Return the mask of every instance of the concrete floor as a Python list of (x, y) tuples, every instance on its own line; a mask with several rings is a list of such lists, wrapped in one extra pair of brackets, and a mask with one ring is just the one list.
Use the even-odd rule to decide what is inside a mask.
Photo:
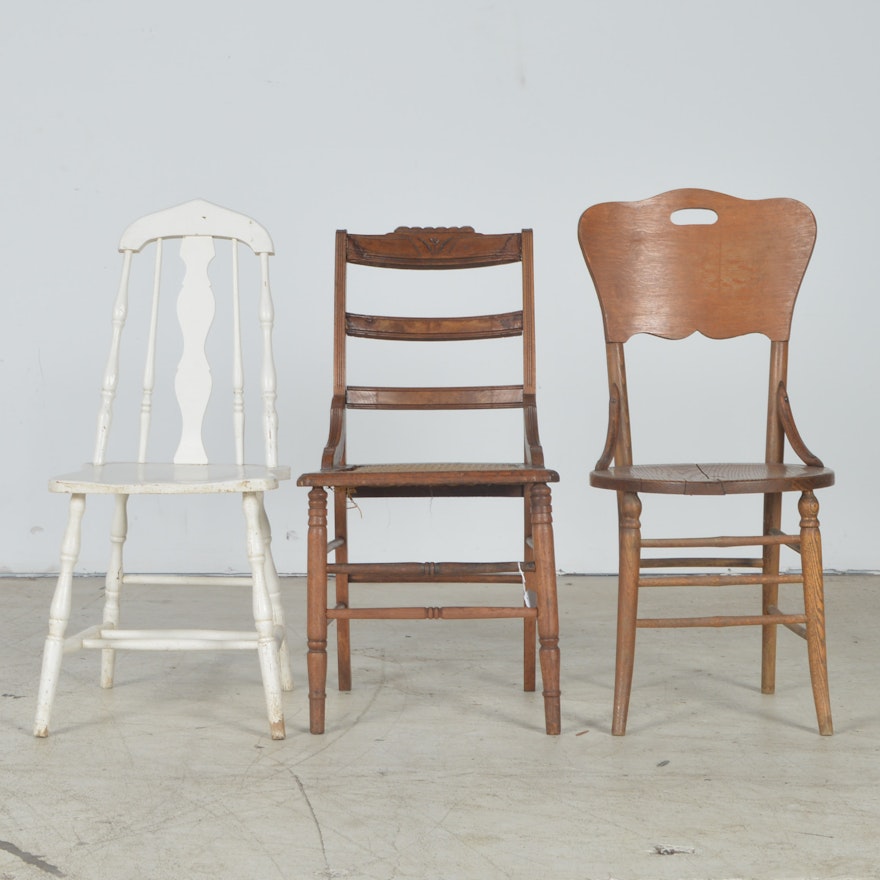
[[(309, 736), (304, 663), (304, 580), (285, 581), (298, 690), (286, 697), (287, 741), (273, 743), (267, 735), (256, 657), (246, 654), (123, 654), (115, 690), (97, 687), (98, 653), (86, 652), (66, 657), (49, 740), (34, 740), (30, 733), (52, 581), (41, 579), (0, 580), (0, 755), (0, 879), (255, 878), (433, 878), (568, 878), (572, 880), (880, 878), (880, 640), (880, 579), (867, 575), (828, 578), (830, 677), (837, 735), (829, 739), (817, 735), (803, 641), (781, 631), (777, 695), (760, 695), (757, 629), (641, 632), (627, 737), (610, 737), (615, 595), (613, 577), (561, 577), (563, 734), (545, 736), (541, 697), (520, 691), (519, 622), (365, 622), (353, 625), (355, 687), (340, 695), (331, 674), (326, 735)], [(155, 623), (198, 619), (196, 595), (133, 588), (126, 607)], [(101, 581), (81, 578), (75, 585), (74, 625), (93, 621), (100, 605)], [(248, 617), (248, 598), (220, 589), (213, 604), (218, 626)], [(666, 589), (646, 596), (669, 612), (693, 608), (703, 597)], [(401, 588), (380, 588), (390, 603)]]

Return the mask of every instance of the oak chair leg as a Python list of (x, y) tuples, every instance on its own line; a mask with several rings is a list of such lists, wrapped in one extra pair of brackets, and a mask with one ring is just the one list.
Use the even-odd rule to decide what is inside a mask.
[(34, 729), (35, 737), (47, 737), (50, 718), (61, 668), (65, 635), (71, 609), (73, 571), (80, 551), (82, 521), (85, 509), (85, 495), (73, 494), (70, 499), (68, 520), (62, 542), (59, 575), (50, 609), (49, 631), (45, 642)]
[(275, 740), (285, 739), (285, 729), (282, 704), (281, 677), (278, 646), (275, 637), (275, 616), (269, 595), (266, 574), (265, 538), (261, 523), (261, 501), (257, 493), (243, 493), (242, 502), (247, 529), (247, 549), (253, 584), (253, 612), (257, 638), (257, 649), (261, 670), (271, 737)]
[[(128, 529), (127, 512), (128, 495), (117, 495), (114, 500), (114, 511), (111, 526), (111, 559), (105, 579), (105, 594), (102, 627), (106, 629), (117, 629), (120, 622), (120, 596), (123, 574), (123, 551)], [(101, 674), (100, 683), (102, 688), (113, 688), (116, 651), (112, 648), (103, 648), (101, 654)]]
[[(774, 694), (775, 688), (777, 636), (778, 626), (774, 624), (762, 626), (762, 647), (761, 690), (763, 694)], [(767, 535), (781, 527), (782, 495), (777, 493), (764, 495), (764, 519), (763, 534)], [(780, 550), (779, 545), (766, 545), (763, 550), (762, 573), (767, 576), (779, 576)], [(762, 591), (762, 614), (769, 614), (771, 608), (778, 607), (778, 584), (764, 584)]]
[(619, 530), (619, 568), (617, 634), (614, 701), (612, 723), (612, 735), (619, 736), (625, 735), (633, 674), (638, 608), (638, 586), (640, 566), (640, 525), (641, 501), (636, 493), (622, 492), (618, 494)]
[(270, 523), (265, 508), (263, 493), (259, 493), (259, 521), (264, 544), (264, 571), (275, 625), (283, 630), (283, 638), (279, 650), (279, 662), (282, 691), (292, 691), (294, 686), (293, 681), (289, 646), (286, 632), (285, 619), (281, 595), (280, 583), (271, 548), (272, 536)]
[(558, 736), (561, 732), (559, 627), (551, 499), (550, 488), (545, 484), (536, 484), (530, 490), (532, 530), (535, 560), (538, 614), (537, 619), (538, 636), (540, 643), (539, 657), (542, 676), (546, 734)]
[(808, 655), (812, 687), (820, 735), (831, 735), (833, 731), (827, 670), (823, 572), (820, 531), (818, 518), (819, 504), (812, 491), (804, 491), (799, 502), (802, 567)]
[(327, 493), (322, 487), (314, 487), (309, 494), (309, 515), (307, 557), (307, 639), (308, 645), (307, 664), (309, 684), (310, 716), (310, 733), (315, 734), (324, 733), (325, 718), (327, 660), (327, 618), (326, 613), (327, 587)]

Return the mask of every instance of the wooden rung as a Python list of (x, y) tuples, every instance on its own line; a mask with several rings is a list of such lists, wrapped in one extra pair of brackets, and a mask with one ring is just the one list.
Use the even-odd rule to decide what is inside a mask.
[[(782, 623), (785, 627), (800, 637), (806, 640), (807, 634), (806, 627), (803, 625), (795, 623)], [(771, 605), (768, 609), (769, 614), (785, 616), (777, 606)]]
[(439, 619), (451, 620), (533, 618), (537, 617), (537, 609), (525, 607), (491, 606), (451, 606), (447, 607), (413, 607), (335, 608), (327, 610), (327, 618), (331, 620), (341, 619), (345, 620), (358, 619), (397, 619), (406, 620)]
[(668, 558), (644, 558), (640, 560), (640, 568), (680, 567), (698, 567), (702, 566), (731, 568), (738, 567), (761, 568), (764, 560), (756, 558), (732, 558), (670, 557)]
[(96, 637), (100, 634), (103, 628), (103, 624), (98, 624), (65, 638), (63, 645), (63, 652), (68, 653), (82, 648), (84, 640)]
[(681, 618), (646, 618), (637, 620), (637, 627), (642, 628), (712, 627), (742, 626), (779, 624), (788, 626), (790, 624), (805, 623), (807, 617), (803, 614), (788, 615), (784, 614), (774, 614), (772, 615), (733, 616)]
[(784, 545), (795, 552), (799, 554), (801, 553), (801, 548), (799, 536), (787, 535), (779, 529), (771, 529), (769, 534), (776, 536), (783, 536), (788, 538), (788, 540), (784, 542)]
[[(99, 626), (91, 629), (88, 633), (97, 631), (97, 635), (93, 636), (84, 633), (79, 646), (88, 649), (151, 650), (254, 650), (257, 646), (258, 634), (254, 631), (237, 631), (186, 629), (131, 630), (109, 629)], [(284, 638), (283, 627), (275, 627), (273, 635), (276, 642), (280, 645)]]
[(716, 575), (686, 575), (667, 575), (639, 578), (639, 587), (701, 586), (715, 587), (762, 584), (802, 583), (803, 579), (802, 575), (748, 575), (744, 574)]
[[(385, 575), (363, 574), (349, 574), (349, 583), (366, 584), (419, 583), (444, 583), (453, 584), (462, 583), (485, 584), (521, 584), (523, 578), (518, 574), (463, 574), (425, 575), (415, 575), (393, 574)], [(328, 571), (333, 573), (331, 568), (328, 564)]]
[(481, 563), (459, 562), (427, 562), (422, 563), (331, 563), (327, 565), (327, 573), (348, 575), (352, 582), (366, 583), (435, 582), (459, 583), (472, 581), (490, 583), (517, 583), (521, 582), (520, 567), (523, 572), (534, 572), (535, 562), (491, 562)]
[(123, 585), (176, 586), (226, 586), (231, 585), (252, 586), (252, 578), (248, 575), (232, 576), (176, 575), (124, 574), (122, 580)]
[(779, 532), (773, 534), (754, 536), (721, 536), (701, 538), (642, 538), (640, 543), (643, 548), (665, 548), (706, 547), (710, 548), (759, 546), (770, 545), (782, 545), (797, 539)]

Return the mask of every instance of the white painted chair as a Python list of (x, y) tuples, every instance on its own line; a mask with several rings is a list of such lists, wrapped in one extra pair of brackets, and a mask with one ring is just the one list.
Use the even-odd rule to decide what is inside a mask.
[[(50, 611), (49, 633), (45, 645), (34, 734), (46, 737), (64, 653), (81, 648), (101, 649), (101, 687), (112, 688), (116, 649), (167, 650), (257, 649), (272, 739), (285, 738), (281, 691), (293, 688), (277, 574), (272, 558), (270, 530), (262, 495), (289, 477), (289, 469), (277, 465), (276, 373), (272, 348), (273, 308), (267, 267), (274, 243), (265, 229), (249, 218), (199, 199), (140, 219), (127, 228), (118, 247), (123, 255), (122, 276), (112, 315), (112, 342), (104, 376), (93, 463), (74, 473), (50, 480), (50, 491), (70, 494), (70, 512), (62, 544), (60, 572)], [(213, 493), (241, 493), (243, 505), (250, 576), (143, 575), (123, 573), (123, 548), (128, 532), (127, 503), (130, 495), (202, 495)], [(241, 582), (252, 588), (254, 627), (246, 631), (192, 630), (141, 630), (120, 628), (120, 593), (123, 586), (136, 584), (201, 586)], [(146, 280), (144, 301), (146, 357), (139, 406), (133, 409), (138, 448), (135, 462), (108, 461), (108, 440), (119, 378), (122, 335), (130, 309), (135, 314), (136, 285), (132, 283), (133, 257), (149, 246), (156, 252), (152, 280)], [(65, 636), (71, 609), (72, 577), (79, 553), (86, 496), (92, 494), (115, 495), (102, 622), (72, 636)], [(203, 432), (213, 381), (206, 353), (209, 330), (216, 314), (213, 285), (220, 286), (229, 290), (230, 325), (232, 334), (230, 465), (210, 461), (202, 433), (209, 433), (209, 446), (214, 450), (215, 430)], [(165, 315), (162, 276), (173, 274), (179, 263), (168, 260), (163, 274), (163, 248), (167, 244), (177, 244), (185, 269), (175, 308), (183, 344), (173, 381), (179, 414), (171, 418), (154, 413), (153, 392), (162, 371), (163, 347), (158, 342)], [(245, 464), (245, 359), (242, 352), (241, 298), (260, 321), (253, 334), (262, 350), (259, 377), (265, 465)], [(177, 449), (170, 463), (157, 462), (147, 455), (163, 429), (172, 428), (179, 416), (181, 427)], [(239, 284), (239, 250), (257, 256), (252, 285)], [(231, 273), (208, 270), (215, 254), (215, 244), (230, 252)]]

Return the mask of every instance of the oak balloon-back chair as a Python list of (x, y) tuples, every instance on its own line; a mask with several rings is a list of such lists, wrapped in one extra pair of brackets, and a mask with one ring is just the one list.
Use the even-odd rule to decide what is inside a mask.
[[(46, 737), (64, 653), (81, 648), (101, 649), (101, 686), (112, 687), (117, 649), (166, 650), (257, 649), (272, 739), (285, 738), (281, 691), (292, 687), (278, 579), (271, 553), (271, 535), (262, 495), (290, 476), (288, 469), (277, 464), (276, 374), (272, 348), (273, 310), (268, 271), (273, 244), (268, 232), (250, 218), (198, 199), (139, 219), (125, 230), (118, 247), (123, 256), (122, 275), (112, 314), (112, 341), (104, 375), (93, 462), (77, 472), (50, 480), (49, 490), (70, 495), (69, 516), (62, 544), (60, 573), (51, 606), (49, 632), (45, 644), (34, 735)], [(123, 564), (123, 549), (128, 533), (128, 500), (131, 495), (185, 496), (240, 493), (246, 530), (242, 550), (249, 562), (249, 576), (210, 576), (127, 573)], [(120, 595), (132, 585), (205, 586), (238, 582), (252, 589), (253, 627), (239, 631), (199, 629), (123, 629), (120, 625)], [(72, 577), (79, 553), (86, 496), (94, 494), (115, 496), (102, 622), (71, 636), (65, 635), (71, 611)], [(125, 461), (108, 460), (108, 442), (117, 395), (124, 328), (130, 312), (144, 316), (145, 355), (132, 414), (137, 426), (114, 425), (114, 434), (128, 426), (133, 448)], [(249, 339), (262, 351), (258, 368), (262, 451), (245, 456), (245, 377), (250, 373), (241, 342)], [(204, 425), (215, 378), (228, 390), (228, 415), (222, 424), (227, 457), (217, 462), (218, 439)], [(230, 337), (223, 348), (228, 353), (213, 374), (206, 353), (213, 350), (211, 328), (217, 306), (224, 308)], [(134, 268), (152, 252), (153, 267), (142, 284), (131, 283)], [(163, 371), (163, 331), (174, 337), (167, 347), (178, 363)], [(158, 410), (159, 400), (163, 378), (167, 378), (169, 410)], [(209, 272), (216, 247), (222, 251), (223, 264)], [(172, 461), (155, 460), (153, 448), (168, 457), (177, 442)], [(138, 342), (137, 328), (130, 327), (131, 344)]]
[[(558, 620), (549, 482), (558, 481), (558, 475), (544, 466), (536, 413), (532, 232), (482, 235), (469, 228), (399, 228), (389, 234), (357, 235), (338, 230), (336, 243), (334, 379), (329, 436), (319, 471), (301, 475), (297, 485), (312, 487), (309, 496), (308, 571), (308, 664), (312, 734), (324, 732), (328, 622), (337, 622), (338, 688), (351, 689), (350, 621), (360, 619), (433, 619), (524, 618), (524, 689), (535, 690), (535, 628), (539, 634), (546, 731), (552, 735), (560, 732)], [(522, 542), (522, 557), (513, 561), (469, 562), (358, 562), (350, 558), (348, 507), (370, 498), (420, 497), (514, 497), (524, 504), (525, 529), (518, 527), (517, 547)], [(522, 426), (514, 443), (525, 451), (515, 463), (441, 463), (355, 464), (347, 456), (347, 417), (350, 410), (467, 410), (514, 408), (522, 411)], [(514, 384), (469, 386), (415, 387), (411, 369), (400, 369), (405, 385), (349, 385), (346, 368), (350, 339), (401, 343), (407, 355), (420, 343), (431, 347), (456, 342), (471, 345), (520, 336), (523, 348)], [(518, 263), (515, 311), (486, 313), (485, 300), (469, 299), (466, 315), (447, 316), (453, 294), (433, 306), (445, 317), (418, 317), (420, 302), (405, 317), (350, 311), (347, 298), (348, 269), (352, 264), (391, 272), (453, 270), (432, 279), (453, 282), (448, 293), (455, 294), (460, 280), (473, 279), (473, 270), (492, 273), (492, 267)], [(350, 602), (350, 585), (397, 582), (519, 583), (520, 604), (503, 607), (475, 604), (468, 607), (364, 607)], [(328, 541), (326, 489), (333, 490), (334, 535)], [(426, 296), (414, 274), (409, 274), (408, 302)], [(335, 602), (328, 608), (327, 573), (335, 575)], [(367, 277), (378, 275), (371, 271), (356, 285), (363, 296)], [(398, 439), (388, 435), (390, 449)]]
[[(744, 200), (705, 190), (683, 189), (635, 202), (603, 203), (587, 209), (579, 220), (579, 241), (600, 301), (604, 324), (611, 412), (605, 448), (589, 479), (592, 486), (617, 492), (619, 521), (619, 592), (613, 734), (625, 734), (637, 628), (757, 625), (762, 627), (762, 692), (774, 692), (777, 627), (783, 625), (806, 639), (810, 672), (820, 734), (833, 733), (827, 681), (822, 561), (816, 490), (834, 484), (834, 473), (806, 448), (796, 428), (786, 389), (790, 326), (794, 304), (814, 246), (816, 230), (814, 216), (805, 205), (790, 199)], [(636, 334), (650, 334), (667, 339), (682, 339), (696, 332), (715, 340), (760, 333), (769, 339), (769, 388), (764, 461), (756, 463), (658, 464), (634, 463), (623, 344)], [(763, 528), (759, 534), (705, 538), (643, 538), (640, 525), (641, 493), (712, 496), (747, 493), (763, 495)], [(734, 584), (762, 586), (761, 613), (676, 619), (638, 618), (639, 588), (661, 586), (721, 586)], [(750, 558), (645, 558), (642, 549), (757, 547), (761, 555)], [(779, 584), (803, 583), (804, 613), (786, 613), (778, 608)], [(782, 497), (785, 492), (799, 492), (799, 534), (781, 532)], [(758, 573), (641, 574), (643, 568), (757, 569)], [(780, 574), (780, 549), (785, 546), (799, 552), (802, 574)], [(782, 463), (786, 439), (803, 464)], [(733, 411), (721, 430), (730, 430), (737, 420)]]

